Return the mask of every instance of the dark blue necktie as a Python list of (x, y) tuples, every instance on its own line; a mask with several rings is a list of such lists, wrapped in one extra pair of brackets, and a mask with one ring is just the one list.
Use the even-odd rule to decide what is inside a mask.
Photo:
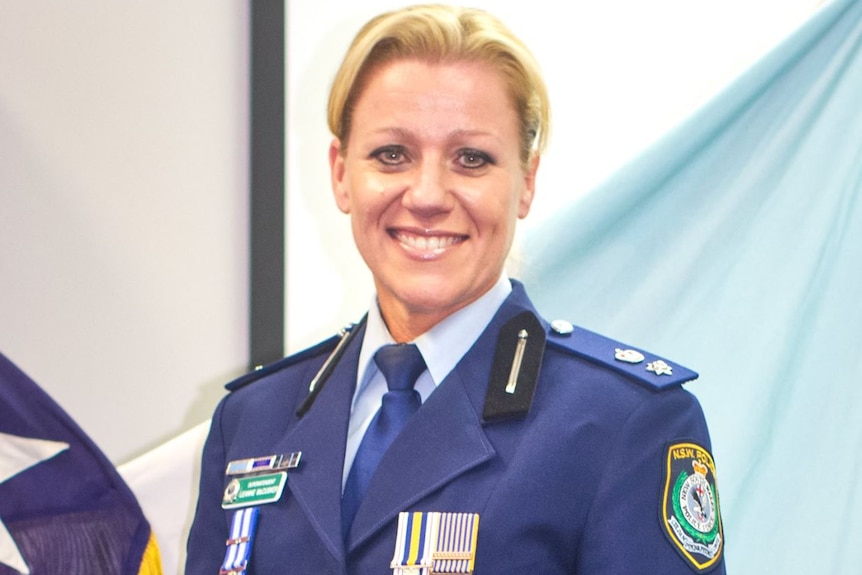
[(367, 429), (358, 449), (346, 482), (342, 502), (342, 525), (345, 538), (348, 534), (357, 510), (380, 460), (385, 452), (412, 415), (419, 409), (421, 402), (420, 395), (413, 387), (418, 377), (426, 368), (424, 361), (417, 347), (412, 344), (387, 345), (378, 350), (373, 359), (385, 378), (389, 391), (383, 395), (381, 407)]

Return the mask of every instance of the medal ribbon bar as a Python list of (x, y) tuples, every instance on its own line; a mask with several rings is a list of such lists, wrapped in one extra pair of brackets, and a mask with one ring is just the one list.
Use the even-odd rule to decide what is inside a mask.
[(220, 575), (245, 575), (251, 551), (259, 510), (255, 506), (237, 510), (234, 514), (231, 525), (230, 538), (226, 541), (227, 548), (225, 558), (220, 570)]

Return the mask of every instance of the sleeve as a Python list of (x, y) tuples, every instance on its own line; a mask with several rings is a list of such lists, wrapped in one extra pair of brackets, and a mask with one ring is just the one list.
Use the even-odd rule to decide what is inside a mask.
[(187, 553), (185, 575), (213, 575), (218, 573), (225, 554), (225, 542), (228, 537), (228, 526), (220, 502), (222, 498), (225, 461), (225, 446), (221, 424), (225, 404), (230, 396), (226, 396), (219, 405), (214, 413), (209, 433), (203, 450), (198, 497), (195, 514), (187, 543)]
[(579, 554), (577, 572), (595, 575), (634, 575), (646, 572), (667, 575), (698, 573), (725, 574), (723, 552), (724, 542), (709, 434), (701, 407), (693, 395), (678, 387), (651, 394), (634, 410), (620, 430), (617, 443), (611, 450), (590, 512)]

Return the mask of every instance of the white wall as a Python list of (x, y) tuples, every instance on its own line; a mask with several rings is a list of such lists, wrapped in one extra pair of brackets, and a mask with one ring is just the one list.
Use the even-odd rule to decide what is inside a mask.
[[(818, 0), (713, 0), (694, 2), (687, 0), (606, 0), (601, 2), (542, 0), (479, 0), (470, 3), (499, 15), (531, 48), (543, 67), (551, 94), (553, 113), (552, 142), (539, 170), (537, 198), (524, 226), (537, 225), (560, 204), (588, 191), (701, 105), (812, 14)], [(337, 211), (330, 194), (327, 151), (330, 139), (324, 118), (329, 83), (353, 35), (367, 19), (379, 12), (413, 2), (369, 0), (359, 3), (343, 0), (290, 1), (288, 16), (288, 253), (287, 347), (292, 352), (331, 334), (344, 323), (358, 320), (371, 299), (371, 279), (354, 249), (346, 216)]]
[[(209, 417), (225, 381), (243, 371), (247, 360), (248, 3), (234, 0), (130, 3), (91, 0), (79, 2), (6, 2), (0, 22), (0, 350), (38, 381), (85, 429), (115, 462), (124, 462)], [(475, 3), (499, 14), (530, 44), (545, 67), (555, 111), (553, 140), (541, 170), (537, 202), (527, 224), (534, 225), (560, 202), (585, 192), (715, 92), (803, 20), (817, 0), (729, 0), (692, 3), (685, 0), (568, 2), (562, 14), (557, 1), (482, 0)], [(328, 143), (324, 109), (329, 81), (350, 38), (367, 17), (401, 2), (329, 0), (294, 0), (288, 8), (288, 349), (294, 350), (327, 335), (362, 313), (371, 295), (370, 280), (353, 247), (346, 219), (331, 203), (326, 155)]]
[(4, 2), (0, 28), (0, 351), (24, 369), (70, 413), (115, 462), (125, 461), (209, 417), (225, 381), (244, 370), (247, 359), (248, 18), (248, 3), (232, 0), (113, 2), (92, 0), (81, 2)]

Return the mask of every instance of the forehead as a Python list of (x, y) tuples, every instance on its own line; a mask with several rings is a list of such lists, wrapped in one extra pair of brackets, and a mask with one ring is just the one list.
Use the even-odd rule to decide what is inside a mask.
[(517, 131), (517, 115), (504, 78), (497, 70), (483, 63), (467, 61), (433, 63), (403, 58), (380, 65), (368, 74), (354, 108), (354, 129), (366, 129), (379, 122), (407, 123), (432, 121), (436, 124), (444, 124), (464, 130), (495, 127), (500, 132)]

